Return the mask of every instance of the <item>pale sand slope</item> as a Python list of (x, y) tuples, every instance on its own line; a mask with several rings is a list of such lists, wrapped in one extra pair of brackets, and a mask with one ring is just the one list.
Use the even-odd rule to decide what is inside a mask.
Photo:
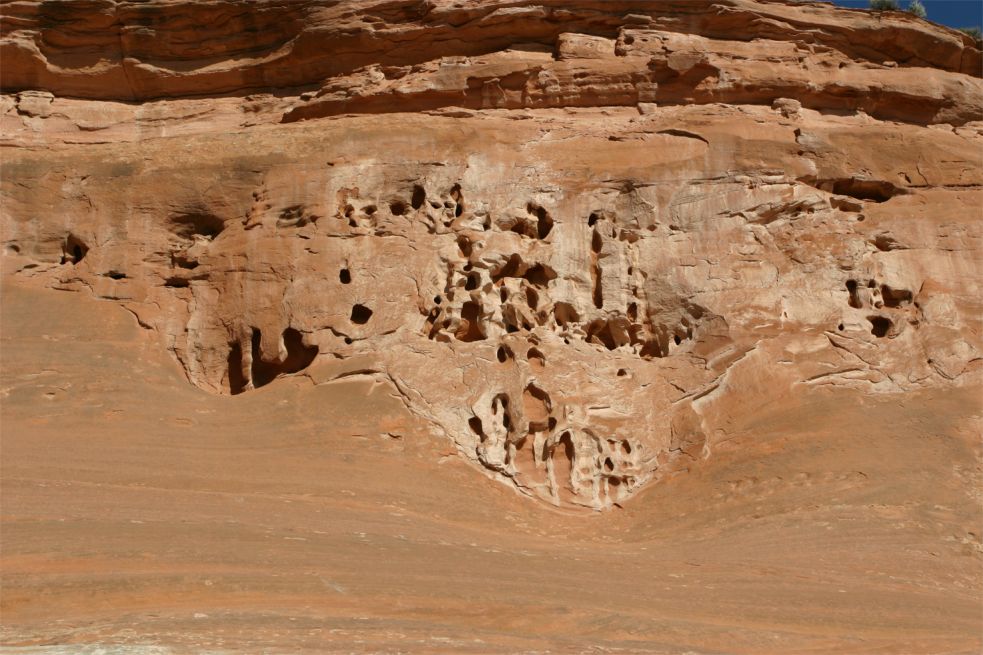
[(868, 398), (851, 391), (803, 390), (797, 404), (739, 420), (737, 434), (696, 469), (650, 488), (611, 513), (561, 514), (480, 476), (407, 411), (388, 387), (357, 379), (314, 388), (306, 379), (284, 380), (249, 394), (223, 398), (198, 391), (126, 310), (79, 294), (27, 288), (7, 278), (2, 296), (2, 639), (12, 653), (103, 652), (74, 645), (122, 645), (120, 653), (249, 652), (417, 652), (976, 653), (982, 648), (979, 388)]

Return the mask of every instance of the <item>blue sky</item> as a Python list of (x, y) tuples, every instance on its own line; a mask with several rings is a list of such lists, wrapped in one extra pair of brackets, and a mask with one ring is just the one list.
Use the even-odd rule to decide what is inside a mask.
[[(921, 0), (927, 11), (927, 19), (934, 22), (956, 28), (965, 27), (978, 27), (983, 25), (983, 0)], [(868, 0), (833, 0), (836, 5), (855, 8), (866, 8), (870, 6)], [(907, 7), (909, 0), (899, 0), (899, 5), (903, 8)]]

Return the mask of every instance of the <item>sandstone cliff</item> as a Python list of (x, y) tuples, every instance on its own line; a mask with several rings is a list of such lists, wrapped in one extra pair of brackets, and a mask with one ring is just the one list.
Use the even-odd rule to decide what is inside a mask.
[(455, 444), (460, 456), (490, 476), (553, 505), (601, 509), (622, 503), (648, 483), (701, 461), (730, 436), (733, 418), (770, 406), (796, 390), (833, 387), (879, 394), (980, 384), (983, 340), (980, 330), (983, 106), (979, 43), (960, 33), (897, 12), (871, 13), (800, 2), (595, 0), (455, 2), (450, 0), (268, 3), (67, 1), (58, 3), (8, 2), (2, 16), (3, 249), (14, 276), (39, 288), (77, 291), (124, 307), (180, 364), (191, 384), (215, 394), (251, 394), (285, 376), (302, 376), (317, 386), (357, 377), (380, 383)]

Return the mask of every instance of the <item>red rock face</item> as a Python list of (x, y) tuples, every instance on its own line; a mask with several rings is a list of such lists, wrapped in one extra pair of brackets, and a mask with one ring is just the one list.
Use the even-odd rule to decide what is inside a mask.
[(56, 3), (7, 5), (3, 40), (4, 246), (17, 275), (49, 287), (87, 292), (126, 307), (181, 364), (190, 383), (215, 394), (240, 395), (299, 374), (318, 386), (359, 375), (392, 387), (406, 407), (455, 444), (460, 455), (488, 475), (554, 505), (604, 509), (622, 503), (648, 483), (710, 456), (734, 411), (767, 406), (800, 387), (845, 387), (872, 394), (958, 386), (980, 381), (980, 204), (983, 91), (978, 43), (962, 34), (898, 13), (874, 14), (799, 3), (687, 2), (403, 3)]
[(821, 3), (743, 0), (403, 0), (175, 1), (64, 0), (0, 4), (0, 349), (0, 611), (4, 644), (45, 652), (350, 652), (889, 653), (981, 651), (981, 466), (983, 97), (980, 41), (904, 13), (848, 10)]

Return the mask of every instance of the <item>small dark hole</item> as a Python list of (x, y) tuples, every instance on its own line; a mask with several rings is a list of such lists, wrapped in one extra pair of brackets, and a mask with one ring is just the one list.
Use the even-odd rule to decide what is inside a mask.
[(441, 296), (436, 296), (433, 298), (433, 302), (438, 305), (441, 304), (442, 300)]
[(351, 274), (348, 268), (342, 268), (339, 273), (339, 279), (342, 284), (349, 284), (351, 281)]
[(391, 203), (390, 204), (390, 210), (393, 215), (401, 216), (405, 214), (407, 210), (407, 206), (401, 201), (396, 201)]
[(680, 345), (681, 344), (681, 340), (680, 336), (676, 335), (673, 338), (674, 342), (676, 345)]
[(420, 209), (426, 200), (426, 193), (423, 187), (419, 185), (414, 185), (411, 200), (411, 205), (413, 209)]
[(617, 374), (617, 376), (622, 377), (628, 376), (627, 375), (627, 370), (623, 368), (622, 369), (618, 369)]
[(874, 336), (880, 338), (886, 336), (892, 326), (892, 322), (887, 318), (879, 316), (872, 316), (867, 318), (871, 323), (872, 327), (871, 332)]
[(349, 337), (345, 337), (344, 339), (344, 343), (347, 345), (351, 345), (353, 343), (353, 339)]
[(360, 304), (355, 304), (352, 309), (351, 316), (351, 320), (353, 323), (361, 325), (367, 323), (374, 312), (369, 308)]
[(837, 328), (839, 331), (843, 331), (845, 328), (844, 324), (843, 323), (839, 323), (841, 324), (838, 324)]

